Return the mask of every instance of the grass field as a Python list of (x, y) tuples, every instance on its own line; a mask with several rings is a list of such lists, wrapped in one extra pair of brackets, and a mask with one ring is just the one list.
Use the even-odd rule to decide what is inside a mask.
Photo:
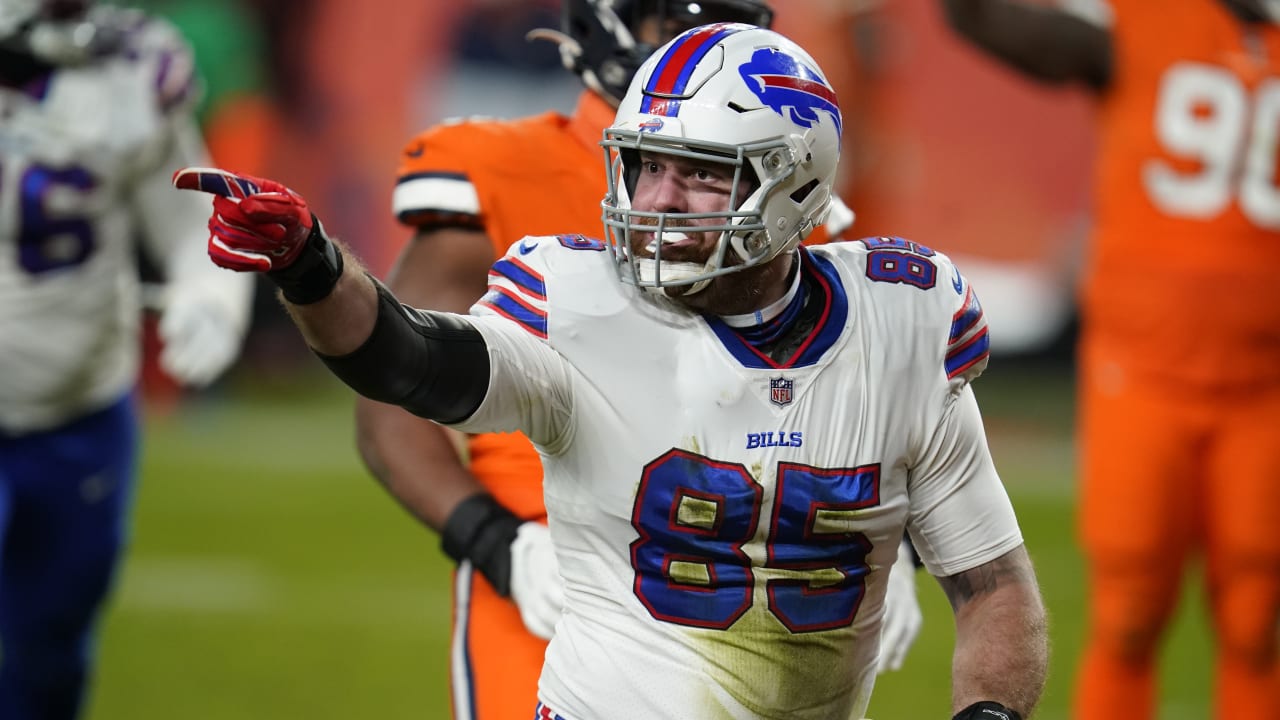
[[(214, 396), (188, 403), (179, 413), (150, 415), (135, 515), (133, 546), (100, 635), (100, 666), (87, 718), (93, 720), (296, 718), (314, 720), (374, 717), (383, 720), (446, 718), (448, 703), (446, 656), (449, 615), (448, 565), (433, 534), (420, 528), (365, 474), (353, 448), (350, 394), (327, 377), (306, 372), (303, 379), (267, 393), (236, 378)], [(1017, 508), (1051, 613), (1053, 654), (1049, 685), (1038, 718), (1066, 719), (1072, 678), (1084, 628), (1081, 556), (1073, 538), (1070, 372), (1064, 368), (1001, 366), (997, 360), (978, 385), (994, 453)], [(925, 627), (903, 670), (880, 678), (869, 715), (877, 720), (912, 720), (949, 717), (950, 610), (935, 583), (920, 575)], [(1187, 593), (1162, 665), (1163, 720), (1195, 720), (1209, 717), (1208, 641), (1198, 595)]]

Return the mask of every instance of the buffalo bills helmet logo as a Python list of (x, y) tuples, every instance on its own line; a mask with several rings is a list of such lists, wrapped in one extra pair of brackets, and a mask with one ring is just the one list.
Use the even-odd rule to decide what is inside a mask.
[(752, 92), (766, 105), (795, 124), (808, 129), (820, 121), (818, 111), (827, 112), (835, 123), (837, 135), (841, 132), (842, 118), (834, 91), (817, 72), (792, 55), (770, 48), (760, 48), (753, 53), (750, 61), (740, 66), (739, 72)]
[(651, 117), (638, 124), (638, 130), (641, 132), (655, 132), (661, 129), (664, 125), (664, 121), (659, 117)]

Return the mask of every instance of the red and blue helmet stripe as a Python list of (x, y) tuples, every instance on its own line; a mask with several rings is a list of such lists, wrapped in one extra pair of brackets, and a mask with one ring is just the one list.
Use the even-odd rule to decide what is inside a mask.
[(681, 103), (679, 99), (671, 98), (687, 95), (689, 82), (700, 61), (723, 39), (735, 33), (753, 28), (753, 26), (734, 23), (717, 23), (688, 30), (674, 40), (654, 67), (645, 85), (640, 107), (642, 113), (674, 117), (678, 115)]
[[(835, 124), (837, 137), (842, 132), (842, 118), (835, 92), (816, 69), (792, 54), (772, 48), (759, 48), (754, 51), (750, 60), (739, 67), (738, 72), (750, 90), (768, 107), (799, 126), (809, 128), (820, 121), (820, 113), (826, 113)], [(715, 46), (733, 34), (754, 28), (754, 26), (735, 23), (718, 23), (692, 29), (677, 37), (662, 54), (645, 83), (639, 110), (643, 114), (674, 117), (679, 115), (683, 99), (690, 94), (690, 83), (699, 64)]]

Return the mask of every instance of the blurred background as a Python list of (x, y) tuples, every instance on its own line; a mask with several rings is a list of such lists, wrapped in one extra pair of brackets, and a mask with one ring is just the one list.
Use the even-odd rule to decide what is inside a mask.
[[(265, 286), (260, 286), (253, 330), (240, 365), (209, 392), (183, 394), (149, 364), (146, 374), (147, 428), (133, 539), (100, 639), (100, 664), (87, 715), (92, 720), (269, 718), (446, 718), (450, 568), (434, 535), (404, 513), (363, 469), (354, 447), (352, 397), (311, 356)], [(996, 460), (1018, 510), (1050, 610), (1053, 644), (1051, 676), (1038, 718), (1065, 719), (1083, 625), (1083, 571), (1074, 533), (1072, 286), (1089, 214), (1090, 100), (1080, 92), (1037, 87), (987, 61), (945, 29), (938, 0), (775, 0), (779, 28), (811, 51), (837, 88), (845, 118), (845, 149), (839, 191), (859, 215), (852, 236), (898, 234), (953, 255), (982, 296), (992, 329), (993, 361), (977, 387)], [(399, 149), (417, 130), (446, 118), (471, 115), (512, 117), (553, 109), (570, 112), (581, 85), (561, 68), (553, 45), (525, 41), (528, 29), (558, 26), (558, 0), (151, 0), (137, 4), (175, 21), (194, 45), (207, 92), (200, 114), (217, 165), (278, 179), (302, 193), (324, 217), (328, 230), (352, 243), (377, 274), (384, 273), (411, 232), (393, 222), (390, 201)], [(949, 717), (951, 612), (935, 582), (919, 575), (925, 627), (903, 670), (881, 677), (868, 715), (877, 720)], [(1187, 595), (1163, 658), (1163, 719), (1208, 717), (1207, 639), (1200, 597)]]

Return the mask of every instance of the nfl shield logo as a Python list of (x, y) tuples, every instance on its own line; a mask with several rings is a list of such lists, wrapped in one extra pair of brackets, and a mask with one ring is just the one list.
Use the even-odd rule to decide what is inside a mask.
[(790, 404), (793, 399), (793, 380), (782, 377), (770, 379), (770, 398), (771, 402), (779, 406), (784, 406)]

